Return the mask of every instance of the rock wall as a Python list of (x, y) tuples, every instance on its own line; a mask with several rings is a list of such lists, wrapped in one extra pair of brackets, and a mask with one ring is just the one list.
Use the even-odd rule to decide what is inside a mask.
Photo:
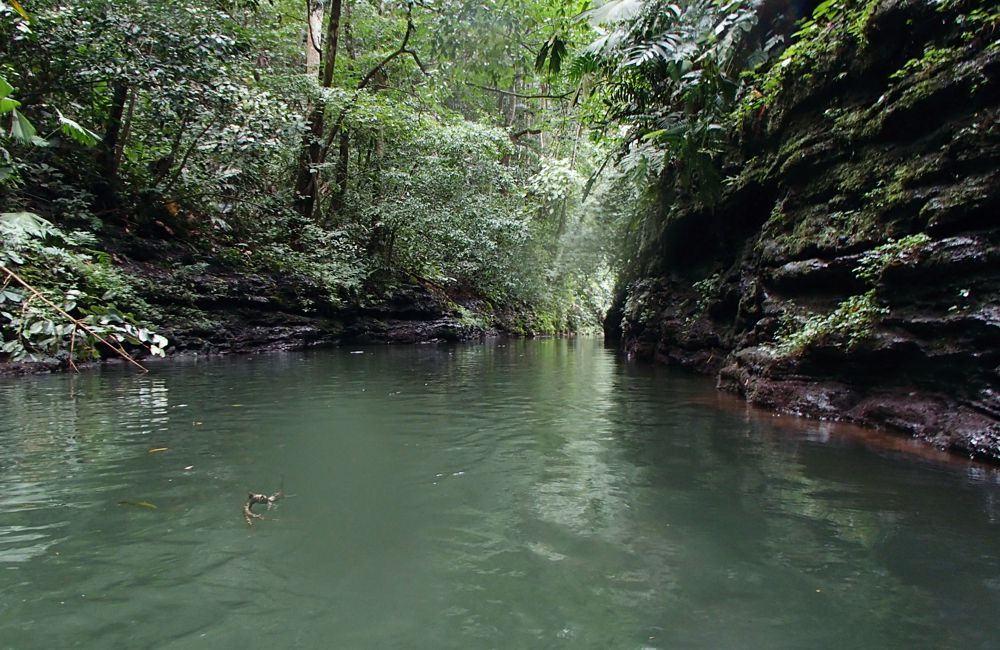
[(717, 374), (720, 388), (737, 392), (753, 403), (795, 414), (851, 421), (903, 432), (959, 453), (1000, 462), (1000, 29), (995, 16), (973, 25), (966, 8), (941, 11), (938, 5), (917, 0), (885, 0), (872, 3), (864, 24), (865, 48), (846, 38), (832, 38), (829, 51), (806, 74), (788, 78), (772, 102), (744, 124), (737, 137), (743, 154), (727, 164), (736, 181), (712, 210), (676, 195), (665, 178), (661, 216), (645, 250), (642, 271), (622, 290), (608, 318), (607, 333), (620, 338), (628, 355)]
[(390, 288), (373, 289), (368, 297), (349, 296), (337, 301), (311, 278), (301, 274), (258, 271), (227, 266), (212, 258), (204, 258), (179, 245), (168, 241), (132, 238), (107, 243), (116, 261), (136, 280), (138, 297), (149, 305), (159, 332), (170, 340), (169, 352), (227, 353), (302, 348), (342, 344), (435, 342), (478, 339), (493, 332), (492, 322), (502, 328), (502, 319), (485, 314), (480, 301), (453, 299), (442, 290), (418, 279), (382, 283)]

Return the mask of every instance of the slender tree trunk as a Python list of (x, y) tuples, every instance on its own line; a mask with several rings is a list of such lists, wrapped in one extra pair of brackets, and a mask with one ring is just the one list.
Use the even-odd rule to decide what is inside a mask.
[(136, 101), (137, 101), (137, 93), (134, 87), (129, 94), (128, 104), (124, 119), (121, 136), (116, 145), (114, 156), (114, 167), (116, 171), (120, 168), (124, 153), (131, 131)]
[(582, 128), (583, 122), (578, 122), (575, 136), (572, 149), (571, 164), (571, 168), (575, 169), (579, 145), (582, 132)]
[[(345, 195), (350, 178), (349, 172), (350, 158), (350, 135), (347, 129), (342, 126), (340, 136), (338, 162), (336, 168), (335, 179), (337, 187), (331, 201), (331, 211), (338, 214), (343, 208)], [(343, 6), (343, 22), (342, 26), (344, 47), (348, 57), (352, 69), (356, 56), (352, 32), (351, 7), (349, 2)]]
[(323, 10), (319, 3), (314, 4), (310, 3), (306, 34), (305, 51), (307, 72), (318, 75), (320, 66), (320, 59), (322, 36)]
[(509, 112), (507, 116), (507, 126), (512, 127), (514, 126), (518, 116), (518, 100), (517, 95), (519, 83), (521, 77), (520, 73), (516, 73), (512, 79), (509, 107)]
[(105, 125), (104, 134), (97, 153), (97, 166), (101, 177), (95, 190), (100, 209), (112, 209), (117, 208), (119, 203), (117, 194), (118, 178), (118, 159), (116, 154), (122, 130), (123, 118), (129, 93), (129, 88), (127, 84), (121, 81), (114, 81), (112, 85), (112, 94), (111, 109)]
[(321, 79), (321, 86), (324, 88), (331, 88), (334, 73), (339, 41), (341, 16), (343, 0), (332, 0), (330, 16), (324, 41), (325, 43), (323, 73)]
[(347, 131), (343, 130), (340, 135), (338, 162), (336, 168), (335, 179), (337, 186), (331, 205), (332, 212), (340, 212), (344, 204), (344, 198), (349, 180), (350, 137)]
[[(296, 177), (295, 192), (295, 208), (303, 217), (312, 218), (318, 196), (318, 168), (324, 161), (322, 142), (325, 126), (325, 102), (319, 101), (311, 110), (308, 122), (308, 128), (304, 138), (303, 149)], [(330, 88), (332, 84), (338, 45), (342, 0), (333, 0), (324, 41), (324, 58), (320, 81), (321, 88)]]

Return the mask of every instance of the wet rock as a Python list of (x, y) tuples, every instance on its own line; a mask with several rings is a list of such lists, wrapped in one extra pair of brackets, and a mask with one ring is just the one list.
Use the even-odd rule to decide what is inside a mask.
[[(962, 35), (963, 21), (920, 0), (877, 1), (864, 29), (869, 40), (866, 48), (848, 47), (849, 40), (835, 41), (806, 78), (791, 79), (768, 107), (738, 131), (746, 162), (727, 161), (735, 179), (711, 215), (667, 190), (664, 194), (663, 227), (647, 246), (645, 272), (622, 293), (613, 310), (621, 324), (622, 346), (632, 356), (716, 374), (720, 388), (739, 393), (750, 402), (788, 413), (849, 421), (900, 432), (959, 453), (1000, 463), (1000, 149), (1000, 52), (985, 38)], [(798, 348), (779, 345), (808, 322), (814, 327), (855, 329), (856, 337), (817, 336)], [(848, 310), (836, 311), (874, 288), (875, 314), (869, 321)], [(707, 306), (691, 285), (709, 276), (709, 268), (721, 279)], [(899, 253), (880, 246), (923, 232), (931, 241)], [(918, 59), (934, 47), (940, 58), (906, 75), (893, 74), (911, 59)], [(885, 264), (871, 280), (859, 277), (856, 268), (874, 256)], [(824, 321), (836, 313), (841, 321)]]

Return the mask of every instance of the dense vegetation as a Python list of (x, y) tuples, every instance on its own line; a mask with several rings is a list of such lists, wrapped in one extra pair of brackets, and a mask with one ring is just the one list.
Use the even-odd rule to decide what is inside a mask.
[[(155, 241), (177, 279), (196, 265), (221, 265), (238, 272), (278, 273), (319, 286), (325, 304), (346, 309), (376, 300), (398, 283), (419, 282), (457, 300), (472, 297), (486, 310), (517, 313), (525, 331), (550, 332), (598, 328), (615, 282), (633, 274), (660, 225), (654, 203), (685, 198), (711, 206), (737, 171), (723, 165), (739, 127), (763, 114), (787, 76), (805, 67), (832, 34), (824, 26), (846, 11), (864, 17), (872, 2), (826, 0), (798, 16), (779, 4), (748, 0), (613, 0), (609, 2), (426, 0), (198, 0), (178, 4), (163, 0), (0, 1), (0, 227), (4, 236), (0, 254), (0, 353), (13, 360), (69, 352), (71, 358), (97, 355), (100, 337), (163, 350), (155, 327), (173, 318), (155, 305), (156, 282), (121, 263), (131, 241)], [(996, 28), (997, 17), (973, 1), (972, 35)], [(899, 75), (933, 64), (937, 50), (907, 65)]]
[(582, 178), (589, 174), (598, 150), (579, 124), (568, 81), (535, 67), (536, 55), (555, 31), (581, 36), (590, 29), (578, 10), (555, 2), (517, 2), (498, 9), (462, 2), (335, 2), (251, 1), (175, 3), (157, 0), (0, 3), (3, 58), (0, 80), (5, 129), (0, 143), (4, 281), (0, 299), (3, 353), (17, 360), (75, 347), (75, 355), (96, 355), (97, 335), (114, 334), (138, 344), (153, 338), (140, 324), (155, 325), (170, 318), (143, 299), (157, 288), (118, 265), (121, 243), (139, 239), (167, 242), (197, 251), (192, 263), (282, 273), (319, 285), (328, 304), (345, 306), (378, 299), (393, 284), (414, 279), (458, 296), (474, 296), (492, 306), (522, 313), (535, 330), (550, 331), (596, 327), (608, 292), (609, 266), (602, 238), (595, 235), (597, 211), (581, 212)]

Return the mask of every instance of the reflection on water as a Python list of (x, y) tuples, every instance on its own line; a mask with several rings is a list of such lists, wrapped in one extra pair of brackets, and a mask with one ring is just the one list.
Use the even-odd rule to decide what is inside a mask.
[[(992, 468), (905, 455), (905, 444), (876, 446), (831, 425), (758, 414), (719, 394), (703, 379), (623, 363), (593, 340), (500, 343), (496, 345), (391, 347), (165, 363), (145, 377), (112, 368), (86, 374), (9, 380), (0, 389), (0, 647), (172, 647), (521, 648), (992, 647), (1000, 628), (994, 613), (1000, 610), (1000, 479)], [(252, 530), (242, 520), (239, 509), (247, 491), (270, 492), (283, 484), (288, 497)]]

